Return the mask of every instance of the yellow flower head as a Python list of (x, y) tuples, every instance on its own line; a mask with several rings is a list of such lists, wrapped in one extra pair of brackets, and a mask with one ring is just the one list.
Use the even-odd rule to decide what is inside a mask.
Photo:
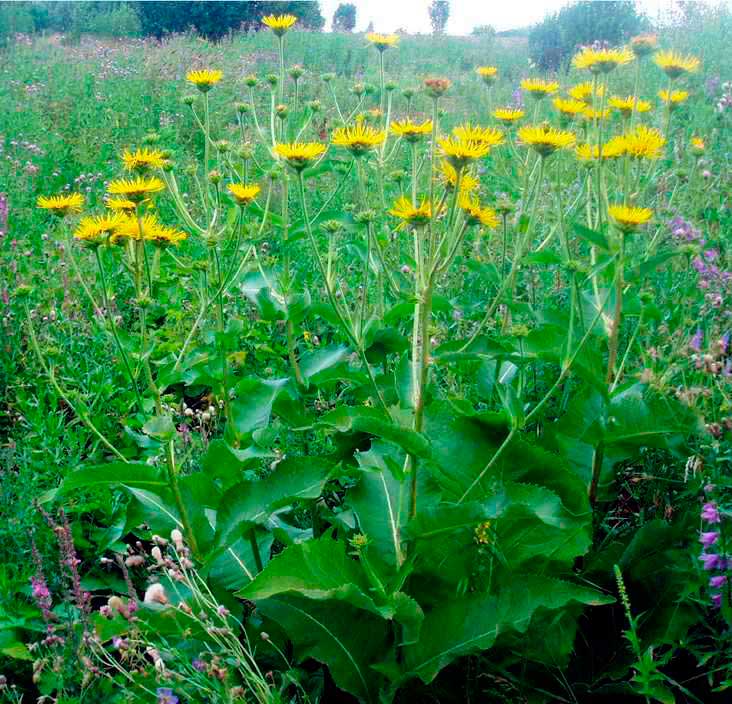
[(508, 126), (515, 123), (524, 117), (525, 114), (523, 110), (517, 108), (507, 107), (499, 108), (493, 111), (493, 117), (505, 125)]
[(76, 193), (70, 193), (51, 196), (40, 196), (37, 200), (37, 206), (42, 209), (47, 210), (59, 217), (63, 217), (68, 214), (81, 212), (85, 200), (83, 195)]
[(576, 156), (579, 161), (587, 163), (597, 161), (600, 159), (614, 159), (624, 155), (624, 144), (621, 138), (614, 138), (602, 145), (602, 152), (597, 144), (583, 144), (576, 147), (575, 152)]
[(476, 68), (476, 72), (482, 79), (487, 85), (492, 85), (497, 79), (498, 75), (498, 71), (497, 67), (493, 66), (481, 66)]
[(540, 79), (525, 79), (521, 81), (521, 88), (529, 93), (533, 97), (537, 99), (541, 99), (549, 95), (556, 93), (559, 89), (559, 82), (547, 81)]
[(164, 182), (160, 179), (156, 177), (150, 177), (146, 178), (141, 176), (131, 180), (120, 179), (110, 182), (107, 189), (108, 193), (113, 196), (120, 196), (127, 200), (137, 203), (144, 201), (154, 194), (164, 190), (165, 186)]
[(492, 228), (497, 227), (499, 223), (499, 219), (495, 211), (489, 207), (483, 207), (477, 197), (466, 194), (462, 194), (459, 199), (458, 204), (465, 215), (467, 222), (472, 225), (479, 225)]
[(701, 138), (697, 136), (693, 136), (690, 141), (690, 146), (693, 152), (697, 154), (703, 154), (706, 148), (705, 141)]
[(608, 210), (609, 216), (619, 229), (625, 232), (631, 232), (636, 230), (642, 225), (648, 222), (653, 217), (653, 212), (651, 209), (639, 207), (622, 205), (611, 205)]
[(402, 195), (394, 204), (389, 213), (402, 220), (404, 225), (410, 224), (416, 227), (423, 227), (428, 224), (432, 216), (432, 209), (430, 203), (424, 198), (419, 206), (413, 206), (411, 201)]
[(377, 147), (383, 143), (386, 137), (386, 132), (365, 124), (361, 121), (357, 121), (353, 126), (341, 127), (334, 130), (331, 140), (333, 145), (348, 149), (355, 156), (360, 156)]
[(391, 123), (391, 129), (393, 133), (405, 139), (407, 142), (414, 143), (419, 141), (427, 135), (431, 134), (433, 128), (433, 124), (431, 120), (426, 120), (421, 123), (414, 123), (410, 118), (406, 118), (400, 121), (395, 121)]
[(327, 148), (325, 145), (317, 142), (303, 143), (296, 142), (294, 143), (285, 143), (277, 144), (274, 149), (275, 154), (285, 160), (289, 166), (297, 171), (301, 171), (307, 167), (314, 161), (324, 154)]
[(470, 141), (454, 137), (442, 138), (438, 140), (441, 156), (448, 160), (456, 170), (461, 170), (466, 166), (469, 161), (479, 159), (488, 155), (490, 151), (490, 145), (482, 142), (474, 141)]
[(111, 197), (106, 200), (106, 207), (113, 211), (124, 212), (129, 212), (135, 210), (136, 204), (132, 201), (126, 198), (118, 197)]
[(150, 241), (162, 246), (167, 245), (177, 245), (187, 237), (186, 233), (161, 223), (155, 215), (148, 213), (141, 218), (142, 229), (137, 217), (122, 217), (116, 226), (110, 240), (115, 243), (122, 239), (141, 240)]
[[(574, 99), (588, 103), (592, 101), (593, 91), (593, 83), (588, 81), (574, 86), (568, 90), (568, 94)], [(595, 97), (602, 97), (604, 93), (604, 86), (597, 86), (594, 93)]]
[[(458, 172), (450, 162), (445, 159), (441, 159), (439, 166), (439, 171), (438, 178), (446, 188), (451, 190), (456, 187), (458, 179)], [(471, 192), (479, 187), (479, 180), (469, 173), (466, 172), (461, 175), (460, 182), (460, 193)]]
[(382, 52), (396, 45), (399, 40), (399, 36), (396, 34), (387, 34), (373, 33), (367, 33), (366, 38), (378, 51)]
[(590, 46), (586, 46), (581, 49), (579, 53), (575, 55), (572, 62), (575, 68), (582, 69), (586, 69), (595, 74), (601, 74), (608, 73), (618, 66), (626, 64), (632, 61), (634, 57), (632, 51), (625, 49), (597, 49)]
[(297, 20), (296, 16), (289, 14), (276, 15), (273, 14), (262, 17), (262, 23), (271, 29), (274, 34), (279, 37), (283, 36), (286, 32), (296, 24)]
[(504, 140), (504, 136), (502, 132), (496, 128), (473, 125), (469, 122), (458, 126), (453, 129), (453, 135), (459, 139), (465, 141), (477, 142), (492, 147), (502, 144)]
[(545, 124), (538, 126), (529, 126), (519, 129), (518, 134), (519, 139), (523, 144), (532, 148), (542, 157), (547, 157), (560, 149), (572, 146), (576, 141), (575, 135), (571, 132), (556, 129)]
[(74, 233), (75, 238), (87, 244), (100, 244), (109, 237), (125, 218), (125, 216), (119, 213), (112, 213), (96, 216), (86, 217), (82, 218)]
[(656, 34), (644, 34), (632, 38), (630, 44), (631, 50), (639, 57), (645, 56), (655, 51), (658, 43)]
[(122, 156), (123, 165), (126, 170), (143, 172), (148, 169), (159, 169), (164, 167), (168, 162), (163, 152), (159, 150), (146, 147), (142, 149), (138, 149), (134, 152), (126, 150)]
[(261, 189), (259, 185), (253, 184), (229, 183), (227, 185), (227, 189), (238, 205), (245, 206), (252, 202), (259, 193)]
[(585, 106), (585, 107), (581, 114), (583, 119), (589, 122), (594, 122), (607, 119), (610, 114), (610, 109), (606, 108), (603, 110), (598, 109), (594, 109), (589, 106)]
[(673, 110), (688, 99), (689, 95), (688, 91), (678, 90), (670, 91), (666, 89), (662, 89), (658, 94), (661, 99), (665, 103)]
[(570, 118), (570, 119), (575, 117), (584, 111), (587, 107), (585, 103), (579, 100), (573, 99), (566, 99), (558, 97), (553, 100), (553, 104), (563, 117)]
[(626, 155), (635, 158), (655, 159), (661, 157), (666, 140), (659, 130), (647, 127), (643, 125), (639, 125), (633, 130), (629, 132), (622, 138)]
[(634, 112), (641, 113), (647, 112), (651, 110), (651, 103), (647, 101), (636, 99), (632, 96), (625, 97), (611, 96), (608, 102), (611, 108), (618, 110), (626, 118), (630, 117)]
[(223, 72), (219, 70), (204, 69), (202, 70), (194, 70), (187, 73), (186, 78), (191, 83), (200, 91), (205, 93), (211, 90), (223, 77)]
[(700, 66), (700, 60), (693, 56), (688, 55), (684, 56), (673, 51), (660, 51), (654, 57), (654, 62), (673, 80), (688, 72), (696, 72)]

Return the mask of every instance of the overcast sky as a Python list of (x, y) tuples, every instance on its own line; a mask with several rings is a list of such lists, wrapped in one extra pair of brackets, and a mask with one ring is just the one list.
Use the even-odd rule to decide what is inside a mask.
[[(469, 34), (476, 25), (488, 24), (499, 30), (528, 26), (541, 20), (545, 14), (552, 12), (566, 4), (568, 0), (450, 0), (451, 7), (447, 30), (449, 34), (461, 35)], [(371, 21), (376, 31), (390, 32), (402, 27), (413, 33), (426, 33), (431, 31), (428, 12), (430, 0), (349, 0), (357, 6), (357, 22), (356, 31), (364, 31)], [(668, 11), (673, 5), (673, 0), (639, 0), (639, 7), (653, 18), (660, 12)], [(322, 13), (326, 19), (326, 29), (330, 29), (332, 14), (342, 0), (320, 0)], [(719, 0), (705, 0), (716, 5)]]

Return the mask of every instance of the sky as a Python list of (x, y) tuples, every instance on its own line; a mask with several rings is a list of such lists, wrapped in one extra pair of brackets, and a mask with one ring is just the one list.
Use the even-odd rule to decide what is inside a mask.
[[(447, 34), (468, 35), (475, 26), (489, 24), (499, 31), (514, 28), (529, 26), (539, 21), (548, 13), (553, 12), (565, 5), (568, 0), (451, 0)], [(364, 31), (371, 21), (376, 32), (391, 32), (403, 27), (411, 33), (429, 33), (431, 29), (428, 12), (430, 0), (349, 0), (357, 6), (357, 22), (356, 31)], [(674, 0), (638, 0), (639, 7), (652, 18), (672, 7)], [(326, 29), (329, 29), (333, 13), (342, 0), (320, 0), (322, 14), (326, 19)]]

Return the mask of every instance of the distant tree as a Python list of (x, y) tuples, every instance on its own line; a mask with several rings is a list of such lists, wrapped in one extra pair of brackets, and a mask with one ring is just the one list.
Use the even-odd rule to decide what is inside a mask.
[(557, 13), (548, 16), (531, 30), (529, 37), (529, 49), (532, 60), (543, 70), (557, 69), (570, 58), (578, 46), (600, 41), (615, 45), (622, 43), (629, 37), (642, 31), (647, 27), (647, 19), (637, 11), (635, 3), (631, 0), (607, 0), (603, 2), (594, 2), (590, 0), (580, 0), (563, 8)]
[(368, 33), (371, 33), (375, 31), (373, 21), (370, 21), (366, 29), (367, 34)]
[(450, 9), (448, 0), (434, 0), (429, 7), (430, 20), (434, 34), (444, 34), (449, 17)]
[(332, 27), (333, 31), (348, 32), (352, 32), (356, 25), (356, 20), (357, 12), (355, 4), (351, 3), (340, 3), (333, 14)]
[(491, 25), (478, 25), (473, 28), (471, 34), (475, 36), (492, 37), (496, 36), (496, 29)]

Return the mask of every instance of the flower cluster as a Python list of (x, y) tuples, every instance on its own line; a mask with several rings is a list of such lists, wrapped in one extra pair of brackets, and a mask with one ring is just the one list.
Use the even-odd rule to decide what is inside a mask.
[(712, 573), (709, 580), (712, 602), (715, 606), (721, 607), (724, 594), (729, 602), (730, 597), (729, 582), (728, 573), (732, 567), (732, 561), (726, 549), (724, 532), (723, 515), (718, 503), (712, 497), (715, 490), (713, 485), (708, 484), (704, 488), (706, 499), (701, 511), (701, 519), (706, 528), (700, 532), (699, 540), (702, 545), (702, 552), (699, 558), (705, 571)]

